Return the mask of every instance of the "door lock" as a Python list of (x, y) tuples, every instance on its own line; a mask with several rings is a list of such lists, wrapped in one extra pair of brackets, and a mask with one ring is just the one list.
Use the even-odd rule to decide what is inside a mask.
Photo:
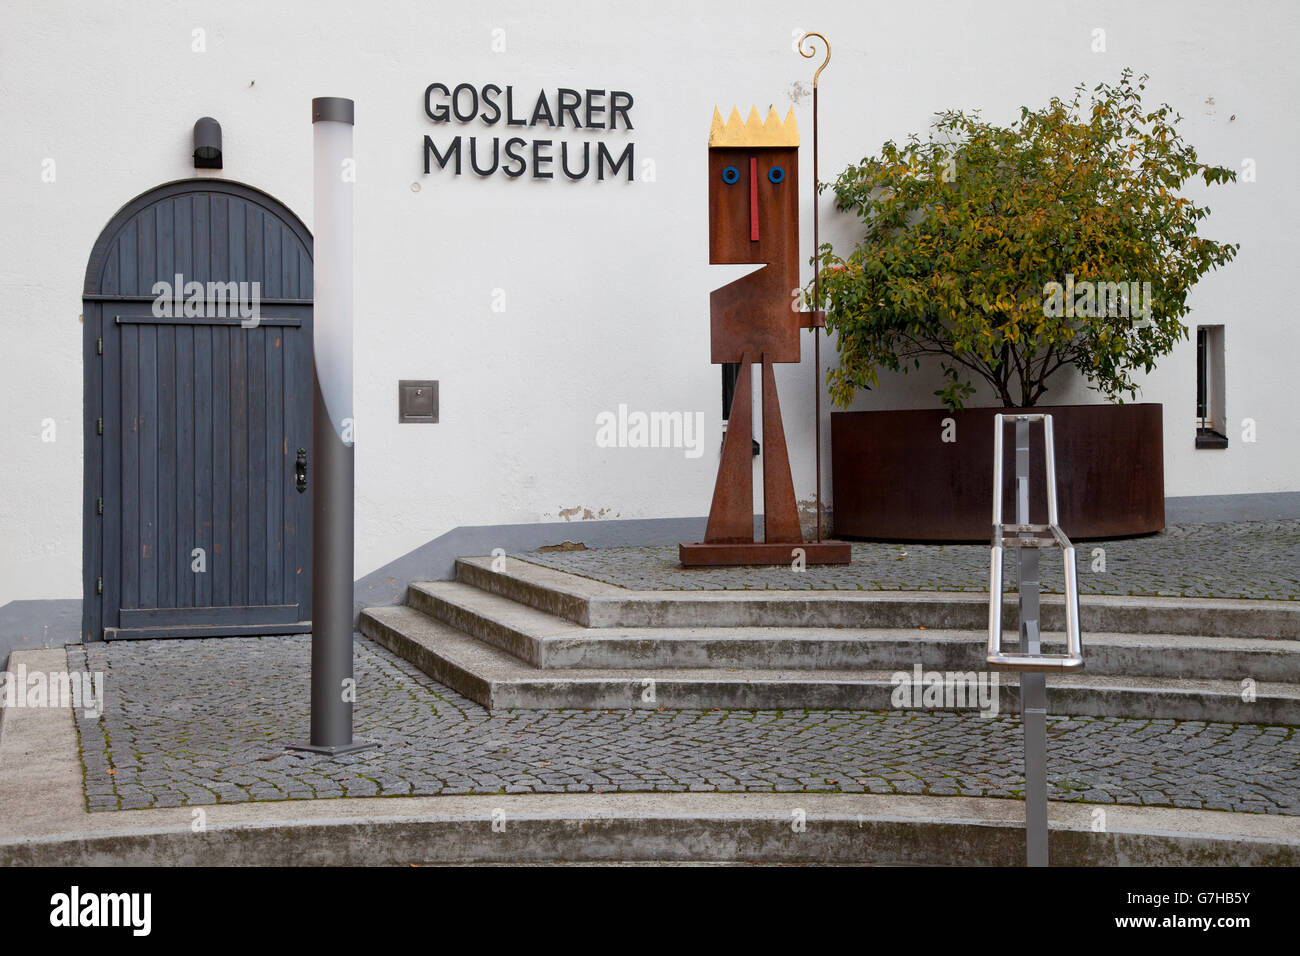
[(307, 451), (303, 448), (298, 448), (295, 469), (295, 485), (298, 492), (303, 494), (307, 489)]

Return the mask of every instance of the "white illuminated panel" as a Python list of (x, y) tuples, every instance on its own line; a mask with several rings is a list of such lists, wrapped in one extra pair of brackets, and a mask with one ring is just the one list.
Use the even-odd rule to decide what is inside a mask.
[(314, 338), (315, 364), (322, 397), (334, 430), (347, 445), (352, 443), (353, 395), (353, 124), (323, 120), (313, 123), (314, 149)]

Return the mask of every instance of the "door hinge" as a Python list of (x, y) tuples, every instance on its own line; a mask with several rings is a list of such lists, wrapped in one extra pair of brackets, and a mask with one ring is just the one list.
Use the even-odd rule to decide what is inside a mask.
[(97, 578), (96, 593), (102, 595), (103, 591), (103, 580), (102, 576)]
[(103, 352), (103, 341), (102, 337), (97, 339), (97, 354), (102, 356)]
[(102, 436), (103, 432), (103, 419), (98, 417), (97, 422), (97, 434)]
[(103, 499), (102, 497), (97, 499), (97, 514), (103, 515), (104, 511)]

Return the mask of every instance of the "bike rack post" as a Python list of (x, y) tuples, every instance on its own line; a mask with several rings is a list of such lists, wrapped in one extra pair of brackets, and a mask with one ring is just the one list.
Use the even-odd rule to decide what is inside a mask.
[[(993, 478), (993, 517), (990, 570), (990, 602), (987, 664), (995, 669), (1019, 671), (1024, 737), (1026, 788), (1026, 857), (1028, 866), (1048, 865), (1047, 787), (1046, 782), (1046, 673), (1080, 670), (1083, 666), (1074, 547), (1058, 523), (1052, 419), (1050, 414), (996, 414), (995, 419)], [(1041, 653), (1039, 584), (1040, 548), (1058, 547), (1062, 550), (1065, 580), (1066, 654)], [(1007, 547), (1018, 549), (1019, 654), (1006, 654), (1002, 648), (1002, 554)], [(1034, 421), (1042, 424), (1044, 433), (1048, 521), (1044, 526), (1029, 523), (1029, 427)], [(1009, 525), (1002, 522), (1004, 426), (1008, 420), (1015, 423), (1016, 522)]]

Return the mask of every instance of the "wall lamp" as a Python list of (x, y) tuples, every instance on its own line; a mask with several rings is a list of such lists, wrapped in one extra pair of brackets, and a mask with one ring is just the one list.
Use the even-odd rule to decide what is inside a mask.
[(202, 117), (194, 125), (194, 168), (199, 169), (223, 169), (221, 125), (213, 117)]

